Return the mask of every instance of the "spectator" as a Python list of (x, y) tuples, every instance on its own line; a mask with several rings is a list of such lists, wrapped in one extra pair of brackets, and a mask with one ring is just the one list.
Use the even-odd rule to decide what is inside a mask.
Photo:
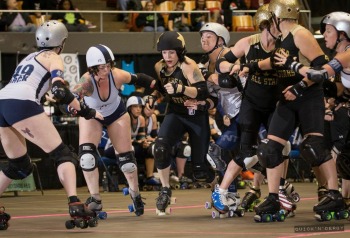
[[(122, 11), (133, 10), (142, 10), (142, 7), (141, 0), (118, 0), (118, 6), (117, 8)], [(123, 13), (123, 20), (124, 22), (128, 22), (129, 18), (127, 13)]]
[[(198, 32), (204, 24), (204, 23), (208, 21), (206, 13), (191, 13), (191, 21), (192, 31)], [(206, 10), (205, 0), (196, 0), (195, 9), (192, 10), (194, 10), (201, 11)]]
[[(188, 24), (188, 13), (170, 13), (169, 15), (168, 26), (168, 30), (171, 31), (189, 32), (190, 30), (190, 28)], [(181, 1), (176, 4), (175, 12), (176, 11), (184, 11), (185, 5), (185, 3)]]
[(224, 18), (224, 24), (226, 28), (230, 31), (232, 27), (232, 16), (233, 14), (238, 15), (242, 13), (233, 13), (234, 10), (247, 10), (247, 6), (244, 0), (223, 0), (222, 7)]
[[(87, 32), (88, 28), (86, 24), (85, 25), (85, 20), (81, 15), (80, 13), (76, 12), (69, 12), (65, 13), (64, 12), (60, 13), (54, 13), (51, 18), (62, 22), (66, 27), (69, 32)], [(61, 1), (60, 1), (58, 6), (58, 10), (65, 10), (70, 11), (75, 10), (75, 9), (71, 0), (63, 0)]]
[[(29, 14), (25, 13), (12, 13), (7, 12), (2, 14), (2, 21), (4, 21), (8, 31), (17, 32), (34, 32), (36, 31), (36, 27), (32, 22), (29, 16)], [(9, 10), (18, 10), (18, 4), (16, 0), (7, 0), (6, 3), (6, 9)]]
[[(148, 12), (150, 13), (142, 13), (137, 17), (136, 22), (137, 27), (143, 27), (143, 31), (146, 32), (152, 32), (156, 31), (159, 32), (163, 32), (165, 31), (164, 20), (163, 16), (159, 13), (154, 13)], [(144, 11), (154, 11), (154, 6), (153, 2), (147, 2), (144, 8)], [(157, 24), (157, 29), (153, 28), (155, 27), (155, 20)]]
[(251, 0), (250, 4), (251, 5), (246, 7), (249, 7), (250, 10), (256, 10), (261, 6), (264, 4), (267, 4), (271, 1), (269, 0)]

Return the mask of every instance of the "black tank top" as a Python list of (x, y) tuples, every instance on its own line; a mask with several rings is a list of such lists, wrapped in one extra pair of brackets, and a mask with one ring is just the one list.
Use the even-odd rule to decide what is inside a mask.
[[(260, 110), (267, 110), (269, 111), (275, 108), (278, 98), (278, 94), (277, 79), (274, 70), (263, 71), (259, 70), (256, 74), (249, 74), (243, 96), (251, 103), (256, 106)], [(248, 63), (261, 61), (271, 56), (271, 52), (265, 50), (261, 43), (261, 34), (257, 34), (250, 37), (250, 48), (245, 58)]]
[[(192, 99), (187, 96), (182, 94), (175, 94), (171, 95), (167, 94), (164, 85), (170, 82), (179, 84), (187, 86), (191, 86), (188, 81), (185, 77), (183, 73), (181, 68), (181, 64), (179, 63), (171, 74), (167, 74), (165, 66), (161, 69), (160, 74), (161, 88), (160, 92), (165, 96), (168, 98), (169, 105), (168, 106), (168, 113), (174, 112), (175, 113), (184, 115), (188, 115), (188, 108), (184, 106), (184, 102), (189, 99)], [(200, 114), (204, 112), (202, 112), (197, 110), (194, 114)]]

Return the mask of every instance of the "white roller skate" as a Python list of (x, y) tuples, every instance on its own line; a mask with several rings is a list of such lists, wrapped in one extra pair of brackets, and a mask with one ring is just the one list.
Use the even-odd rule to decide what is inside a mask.
[(283, 187), (284, 192), (285, 190), (285, 195), (292, 201), (295, 203), (299, 202), (300, 200), (300, 196), (295, 190), (294, 186), (290, 183), (287, 181), (285, 181), (285, 183)]
[(279, 192), (279, 199), (281, 208), (285, 210), (285, 213), (286, 217), (294, 217), (295, 215), (295, 211), (297, 207), (295, 203), (291, 199), (290, 197), (286, 195), (286, 191), (282, 189), (280, 189)]

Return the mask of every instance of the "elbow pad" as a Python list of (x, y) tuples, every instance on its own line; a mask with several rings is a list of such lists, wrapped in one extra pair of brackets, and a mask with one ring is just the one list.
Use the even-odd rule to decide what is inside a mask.
[(324, 55), (320, 55), (310, 62), (310, 67), (320, 67), (329, 62), (328, 56)]
[(219, 58), (216, 62), (215, 67), (216, 71), (220, 73), (222, 73), (220, 69), (220, 64), (225, 61), (228, 61), (224, 58)]
[(207, 83), (205, 81), (202, 81), (195, 83), (190, 86), (196, 87), (197, 91), (197, 95), (195, 99), (200, 100), (206, 100), (206, 99), (209, 95), (209, 93), (207, 87)]
[(51, 91), (56, 101), (61, 104), (70, 104), (75, 98), (73, 94), (70, 91), (63, 83), (62, 81), (58, 80), (59, 81), (55, 81), (52, 85), (52, 87)]
[(217, 72), (222, 73), (220, 70), (220, 63), (224, 61), (231, 62), (229, 63), (234, 63), (239, 59), (231, 52), (233, 51), (231, 51), (227, 52), (224, 56), (225, 57), (219, 58), (216, 62), (216, 63), (215, 67)]
[(338, 73), (342, 71), (343, 69), (343, 67), (339, 60), (338, 60), (335, 58), (333, 59), (327, 63), (333, 70), (336, 73)]
[(219, 74), (218, 81), (219, 86), (222, 88), (231, 88), (238, 87), (238, 82), (240, 82), (239, 78), (236, 78), (238, 77), (234, 75), (230, 75), (227, 73), (223, 74)]
[(152, 78), (152, 77), (142, 73), (139, 73), (135, 74), (131, 74), (131, 81), (127, 84), (133, 84), (146, 88), (152, 88), (156, 85), (152, 85), (152, 84), (155, 79)]

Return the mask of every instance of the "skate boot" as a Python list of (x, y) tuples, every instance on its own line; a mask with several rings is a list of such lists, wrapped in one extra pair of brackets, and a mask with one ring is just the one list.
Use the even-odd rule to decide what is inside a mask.
[(211, 197), (213, 206), (218, 212), (223, 214), (228, 212), (229, 210), (229, 208), (227, 198), (227, 191), (220, 191), (219, 186), (218, 184), (216, 185)]
[(264, 222), (279, 221), (283, 221), (285, 220), (285, 216), (284, 211), (280, 209), (280, 201), (270, 194), (261, 204), (256, 207), (255, 208), (256, 215), (254, 216), (254, 220), (257, 222)]
[(296, 203), (300, 201), (300, 196), (295, 190), (293, 185), (287, 181), (285, 181), (285, 183), (283, 187), (284, 192), (285, 190), (285, 195), (290, 199), (288, 200), (294, 201), (292, 202)]
[(229, 217), (237, 216), (241, 217), (244, 216), (244, 209), (240, 207), (241, 203), (241, 201), (240, 196), (238, 192), (228, 192), (226, 197), (227, 199), (227, 204), (229, 208)]
[(221, 159), (221, 151), (222, 149), (217, 145), (218, 144), (212, 143), (209, 145), (209, 149), (207, 155), (207, 160), (215, 171), (223, 171), (226, 169), (227, 165), (225, 161)]
[(259, 198), (261, 197), (261, 190), (252, 186), (254, 187), (250, 187), (250, 191), (246, 193), (242, 200), (241, 207), (246, 211), (253, 212), (254, 210), (254, 206), (256, 206), (260, 202)]
[(182, 189), (187, 189), (189, 188), (191, 183), (193, 183), (193, 180), (183, 175), (183, 177), (182, 175), (179, 179), (180, 187)]
[(172, 212), (171, 211), (170, 207), (168, 207), (169, 205), (174, 203), (171, 197), (172, 196), (172, 192), (170, 188), (166, 187), (162, 187), (159, 193), (159, 195), (157, 199), (156, 200), (156, 214), (161, 216), (162, 215), (168, 215)]
[(288, 217), (294, 217), (295, 215), (295, 211), (297, 206), (296, 205), (286, 194), (286, 191), (284, 189), (280, 189), (279, 192), (279, 199), (281, 208), (284, 209), (287, 218)]
[(9, 226), (8, 221), (10, 220), (11, 216), (7, 213), (5, 213), (5, 207), (1, 206), (0, 209), (0, 230), (7, 230)]
[(319, 186), (317, 191), (318, 197), (318, 198), (319, 203), (323, 198), (327, 196), (328, 192), (328, 189), (324, 186)]
[(145, 182), (145, 186), (144, 184), (143, 189), (145, 191), (159, 191), (161, 186), (161, 183), (159, 179), (154, 177), (154, 176), (147, 178)]
[(66, 228), (69, 229), (74, 229), (72, 228), (77, 227), (83, 229), (84, 229), (88, 227), (96, 227), (98, 224), (97, 219), (98, 221), (98, 219), (95, 212), (87, 208), (87, 206), (79, 201), (77, 202), (69, 203), (69, 213), (72, 219), (67, 221), (66, 222)]
[(315, 218), (319, 221), (329, 221), (333, 219), (338, 219), (336, 220), (344, 219), (348, 219), (349, 217), (349, 210), (347, 210), (347, 208), (343, 198), (339, 191), (335, 190), (330, 190), (327, 194), (319, 203), (314, 206), (313, 211), (316, 213)]
[(99, 219), (103, 220), (107, 219), (107, 213), (103, 211), (102, 210), (102, 201), (95, 198), (91, 196), (86, 200), (85, 204), (89, 210), (94, 211)]
[(140, 216), (144, 214), (144, 207), (145, 203), (142, 200), (142, 198), (140, 194), (136, 196), (133, 198), (131, 195), (132, 202), (133, 200), (133, 204), (128, 207), (130, 212), (136, 212), (134, 213), (138, 216)]

